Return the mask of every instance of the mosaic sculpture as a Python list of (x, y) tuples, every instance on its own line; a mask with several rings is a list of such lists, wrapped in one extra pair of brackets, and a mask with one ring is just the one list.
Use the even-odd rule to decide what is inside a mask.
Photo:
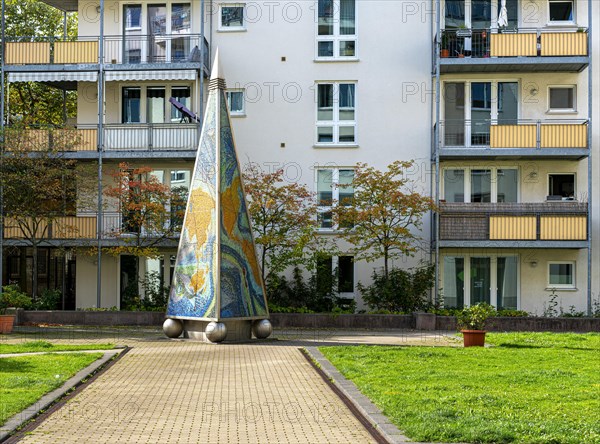
[(211, 76), (205, 116), (175, 265), (165, 323), (162, 328), (168, 337), (178, 337), (183, 331), (184, 337), (214, 342), (251, 339), (252, 331), (257, 338), (267, 338), (272, 331), (261, 273), (256, 254), (242, 181), (240, 166), (237, 158), (225, 93), (226, 86), (219, 63), (217, 50)]

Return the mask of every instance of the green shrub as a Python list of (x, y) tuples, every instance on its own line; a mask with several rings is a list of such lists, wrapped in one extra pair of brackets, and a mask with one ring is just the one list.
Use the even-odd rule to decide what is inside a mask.
[(383, 273), (373, 272), (372, 277), (372, 284), (368, 286), (364, 286), (359, 283), (358, 288), (364, 300), (372, 309), (379, 310), (385, 310), (392, 312), (407, 313), (428, 308), (427, 294), (434, 284), (434, 266), (427, 266), (412, 270), (394, 269), (390, 270), (387, 277)]
[(486, 321), (490, 316), (491, 318), (496, 313), (495, 308), (486, 303), (480, 303), (469, 307), (465, 307), (457, 316), (457, 325), (460, 330), (484, 330)]
[(46, 289), (37, 299), (33, 304), (33, 308), (36, 310), (57, 310), (61, 308), (62, 294), (60, 290), (56, 289)]
[(15, 284), (10, 284), (2, 287), (2, 291), (0, 295), (0, 311), (4, 312), (3, 311), (7, 308), (21, 308), (28, 309), (32, 307), (32, 300), (30, 296), (20, 291), (20, 288)]

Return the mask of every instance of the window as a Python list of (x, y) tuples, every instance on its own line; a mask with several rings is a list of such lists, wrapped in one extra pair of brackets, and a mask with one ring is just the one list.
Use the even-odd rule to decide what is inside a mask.
[(125, 26), (126, 30), (137, 29), (141, 29), (141, 15), (142, 9), (141, 5), (124, 5), (125, 19)]
[(244, 90), (231, 90), (226, 92), (227, 102), (229, 109), (231, 115), (245, 115)]
[(147, 119), (148, 123), (164, 123), (165, 119), (165, 87), (147, 87)]
[(236, 30), (245, 29), (244, 18), (244, 4), (227, 4), (225, 5), (221, 5), (220, 24), (220, 30)]
[(441, 274), (444, 308), (462, 308), (466, 305), (472, 305), (482, 302), (486, 302), (500, 309), (518, 309), (519, 281), (519, 259), (517, 255), (482, 255), (444, 256), (442, 262), (442, 276)]
[(519, 186), (519, 177), (517, 168), (501, 168), (493, 167), (491, 168), (447, 168), (443, 170), (443, 199), (449, 203), (478, 202), (482, 203), (513, 202), (518, 202)]
[[(354, 256), (344, 256), (332, 257), (317, 258), (317, 272), (316, 276), (317, 292), (323, 295), (331, 294), (332, 291), (337, 290), (338, 293), (354, 293)], [(334, 287), (337, 281), (337, 288)]]
[(574, 200), (575, 192), (575, 174), (550, 174), (548, 182), (549, 184), (548, 200)]
[(356, 85), (353, 83), (321, 83), (317, 85), (317, 144), (356, 144), (355, 90)]
[[(171, 87), (171, 97), (172, 97), (187, 108), (190, 109), (191, 107), (191, 95), (189, 87)], [(171, 122), (181, 122), (185, 121), (186, 117), (176, 107), (171, 105), (170, 108), (170, 116)]]
[(141, 92), (140, 88), (123, 88), (122, 93), (122, 123), (137, 123), (141, 122), (141, 111), (140, 107), (141, 101)]
[(183, 226), (183, 222), (191, 180), (191, 170), (172, 170), (170, 173), (170, 186), (172, 194), (172, 199), (170, 203), (170, 213), (171, 225), (175, 230), (179, 230)]
[(355, 0), (318, 0), (317, 48), (316, 49), (318, 60), (323, 58), (330, 59), (347, 58), (356, 57), (356, 5)]
[(549, 4), (550, 22), (574, 22), (574, 4), (573, 0), (550, 0)]
[(351, 169), (319, 169), (317, 172), (317, 198), (319, 207), (318, 212), (319, 227), (323, 229), (333, 229), (334, 227), (331, 208), (335, 205), (351, 205), (354, 192), (353, 185), (354, 171)]
[(575, 288), (575, 262), (548, 262), (548, 269), (549, 274), (548, 283), (549, 288)]
[(563, 86), (559, 87), (549, 87), (549, 111), (563, 111), (571, 112), (576, 111), (575, 100), (575, 86), (568, 86), (566, 87)]

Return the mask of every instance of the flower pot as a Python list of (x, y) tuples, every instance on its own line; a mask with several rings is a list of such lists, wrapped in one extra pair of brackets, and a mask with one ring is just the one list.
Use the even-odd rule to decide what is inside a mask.
[(0, 334), (8, 334), (12, 332), (14, 323), (16, 316), (14, 315), (0, 315)]
[(483, 347), (485, 343), (485, 337), (486, 331), (482, 330), (461, 330), (464, 340), (464, 347), (469, 347), (476, 346)]
[(449, 56), (449, 49), (441, 49), (440, 52), (440, 57), (443, 58), (448, 58)]

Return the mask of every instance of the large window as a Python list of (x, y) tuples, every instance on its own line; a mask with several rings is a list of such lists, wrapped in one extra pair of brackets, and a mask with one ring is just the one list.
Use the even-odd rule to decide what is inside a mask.
[[(171, 89), (171, 97), (172, 97), (187, 108), (187, 109), (191, 109), (191, 93), (189, 87), (177, 87), (173, 86)], [(182, 114), (176, 107), (171, 105), (170, 108), (170, 118), (171, 122), (183, 122), (187, 117)]]
[(575, 288), (575, 262), (548, 262), (548, 288)]
[(317, 83), (317, 144), (356, 144), (356, 85), (353, 83), (343, 83)]
[(355, 0), (318, 0), (317, 46), (316, 50), (318, 59), (340, 59), (356, 57), (356, 5)]
[(447, 256), (443, 258), (442, 287), (444, 306), (460, 308), (466, 305), (472, 305), (483, 302), (491, 304), (498, 308), (511, 309), (518, 309), (518, 290), (519, 284), (518, 257), (513, 255), (492, 256), (480, 255), (466, 255), (464, 256)]
[(319, 226), (323, 229), (335, 229), (332, 214), (332, 207), (336, 205), (351, 205), (354, 194), (354, 190), (352, 184), (355, 172), (351, 169), (317, 169), (317, 198), (319, 207), (318, 214)]
[(184, 122), (187, 118), (166, 98), (170, 96), (190, 110), (192, 109), (191, 90), (190, 86), (173, 86), (161, 87), (149, 86), (144, 88), (138, 87), (126, 87), (122, 89), (122, 115), (121, 119), (122, 123), (153, 123)]
[(493, 167), (489, 168), (447, 168), (443, 170), (443, 194), (445, 201), (450, 203), (477, 202), (483, 203), (488, 202), (500, 203), (505, 202), (518, 202), (519, 186), (519, 177), (517, 168), (502, 168)]
[(558, 112), (572, 112), (576, 111), (575, 96), (575, 86), (557, 86), (549, 88), (549, 111)]

